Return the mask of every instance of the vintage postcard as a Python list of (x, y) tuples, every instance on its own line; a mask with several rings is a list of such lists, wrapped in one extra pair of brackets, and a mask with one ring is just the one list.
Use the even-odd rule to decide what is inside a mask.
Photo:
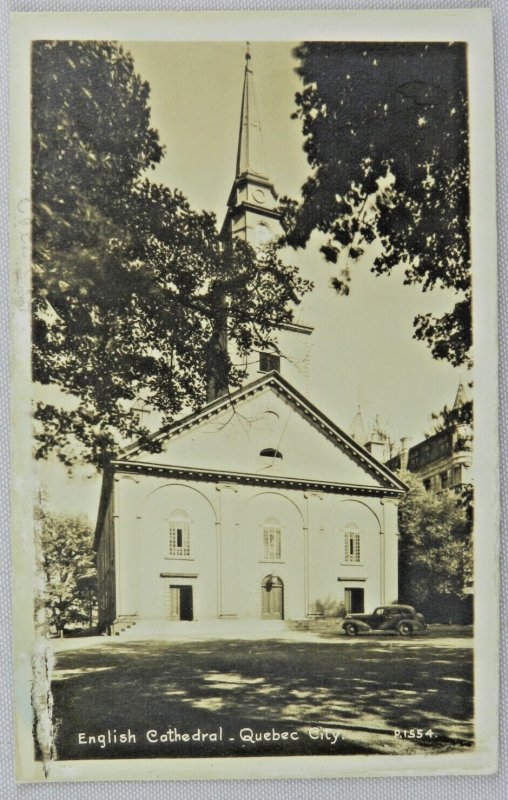
[(494, 772), (497, 764), (498, 586), (497, 354), (493, 69), (490, 13), (480, 11), (312, 13), (14, 14), (12, 24), (12, 108), (13, 563), (17, 778), (21, 781), (51, 781), (372, 776)]

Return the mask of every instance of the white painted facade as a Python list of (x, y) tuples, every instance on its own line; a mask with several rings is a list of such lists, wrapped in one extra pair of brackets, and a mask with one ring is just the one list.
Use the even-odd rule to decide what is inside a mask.
[[(114, 464), (111, 479), (105, 482), (97, 534), (100, 571), (100, 613), (102, 627), (113, 627), (120, 619), (303, 619), (316, 616), (335, 616), (343, 605), (350, 607), (352, 598), (368, 609), (380, 603), (397, 601), (397, 500), (405, 489), (399, 480), (309, 404), (280, 377), (272, 373), (236, 393), (233, 409), (229, 399), (220, 399), (161, 434), (164, 444), (162, 452), (152, 456), (132, 450)], [(180, 616), (171, 605), (171, 595), (187, 592), (191, 607)], [(170, 536), (178, 526), (186, 540), (178, 553)], [(265, 607), (270, 591), (280, 598), (280, 608)], [(267, 450), (280, 455), (259, 455)], [(276, 541), (267, 541), (269, 531)], [(267, 579), (277, 586), (266, 587)]]

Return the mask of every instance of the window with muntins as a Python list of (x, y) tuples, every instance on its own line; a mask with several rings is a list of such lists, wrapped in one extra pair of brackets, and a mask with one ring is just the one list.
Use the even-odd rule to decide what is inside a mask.
[(266, 352), (260, 352), (259, 357), (259, 370), (262, 372), (267, 372), (276, 371), (280, 372), (280, 357), (278, 354)]
[(361, 554), (360, 547), (360, 532), (354, 529), (347, 529), (344, 538), (344, 561), (347, 563), (359, 563)]
[(170, 520), (169, 539), (169, 556), (182, 557), (190, 556), (190, 527), (188, 521), (180, 520)]
[(280, 560), (281, 558), (281, 529), (279, 526), (271, 525), (265, 525), (263, 531), (264, 559), (269, 561)]

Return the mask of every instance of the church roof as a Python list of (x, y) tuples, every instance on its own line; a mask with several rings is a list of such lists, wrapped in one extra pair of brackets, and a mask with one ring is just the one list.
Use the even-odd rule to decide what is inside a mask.
[[(169, 439), (200, 424), (243, 400), (256, 394), (269, 387), (291, 404), (295, 410), (305, 416), (326, 435), (337, 443), (354, 458), (359, 461), (389, 487), (399, 492), (407, 490), (405, 484), (383, 464), (371, 455), (364, 447), (343, 431), (300, 393), (284, 378), (277, 372), (269, 372), (231, 393), (216, 399), (181, 419), (167, 425), (151, 436), (151, 440)], [(133, 459), (143, 452), (143, 446), (137, 442), (123, 450), (115, 462)]]

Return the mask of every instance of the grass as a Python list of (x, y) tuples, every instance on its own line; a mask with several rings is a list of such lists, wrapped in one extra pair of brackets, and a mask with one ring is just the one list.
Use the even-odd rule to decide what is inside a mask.
[[(415, 753), (423, 749), (429, 752), (461, 749), (473, 743), (472, 713), (473, 674), (472, 649), (460, 643), (419, 640), (406, 641), (370, 638), (329, 642), (283, 641), (271, 640), (214, 639), (171, 642), (125, 642), (109, 639), (90, 649), (67, 650), (58, 654), (53, 686), (57, 752), (60, 759), (305, 754)], [(147, 741), (146, 730), (156, 730), (158, 738), (169, 729), (181, 733), (217, 733), (222, 729), (222, 741)], [(100, 746), (100, 742), (79, 744), (78, 733), (88, 736), (107, 735), (108, 730), (118, 735), (129, 730), (137, 741)], [(393, 731), (413, 728), (432, 729), (433, 736), (414, 741), (395, 736)], [(241, 728), (268, 733), (269, 739), (254, 743), (240, 740)], [(273, 741), (272, 731), (294, 733), (293, 739)]]

